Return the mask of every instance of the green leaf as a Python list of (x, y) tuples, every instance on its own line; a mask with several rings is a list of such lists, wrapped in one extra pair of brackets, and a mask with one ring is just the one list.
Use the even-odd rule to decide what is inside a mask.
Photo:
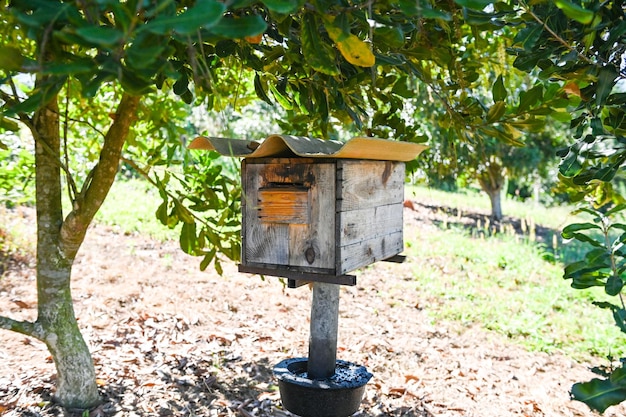
[[(17, 122), (1, 115), (0, 116), (0, 129), (4, 131), (7, 131), (18, 132), (20, 128)], [(0, 143), (0, 148), (4, 147), (5, 150), (7, 146)]]
[(196, 241), (197, 243), (196, 234), (196, 225), (194, 222), (190, 223), (185, 222), (182, 226), (180, 236), (180, 246), (183, 251), (188, 254), (193, 254), (196, 247)]
[(504, 101), (497, 101), (488, 111), (486, 119), (486, 123), (493, 123), (499, 120), (505, 114), (506, 110), (506, 105)]
[(147, 93), (150, 91), (153, 84), (152, 80), (137, 72), (123, 66), (122, 71), (122, 76), (120, 80), (120, 83), (125, 90), (131, 94), (138, 95), (142, 95)]
[(463, 17), (466, 24), (473, 26), (484, 28), (494, 28), (503, 26), (503, 23), (497, 19), (497, 15), (490, 13), (485, 12), (481, 10), (472, 8), (463, 8)]
[(626, 388), (626, 368), (624, 367), (619, 367), (621, 368), (614, 369), (609, 378), (612, 383), (617, 384), (625, 388)]
[(203, 259), (200, 264), (200, 271), (204, 271), (215, 257), (216, 252), (215, 249), (212, 250), (206, 253)]
[(300, 1), (296, 0), (263, 0), (263, 2), (269, 10), (279, 13), (284, 14), (288, 14), (296, 10), (300, 5)]
[(526, 132), (542, 132), (546, 126), (545, 120), (530, 117), (532, 118), (510, 122), (509, 124)]
[(538, 24), (529, 25), (518, 32), (515, 37), (514, 42), (522, 46), (525, 51), (532, 51), (535, 46), (543, 33), (544, 27)]
[[(621, 211), (626, 210), (626, 203), (622, 203), (617, 205), (609, 210), (605, 213), (606, 217), (611, 216)], [(626, 224), (616, 223), (611, 226), (612, 227), (619, 228), (623, 230), (626, 230)]]
[(226, 8), (224, 4), (215, 0), (205, 0), (203, 1), (198, 1), (195, 6), (178, 15), (162, 15), (145, 25), (145, 30), (158, 34), (165, 34), (171, 30), (173, 30), (182, 35), (191, 34), (202, 28), (207, 29), (214, 27), (217, 23), (221, 21)]
[(223, 269), (221, 265), (221, 263), (216, 257), (214, 263), (215, 270), (220, 276), (223, 275)]
[(621, 291), (624, 285), (624, 283), (622, 279), (618, 276), (610, 276), (605, 285), (605, 291), (608, 295), (613, 296), (614, 296), (618, 295)]
[(272, 105), (274, 104), (270, 99), (267, 94), (262, 84), (261, 79), (258, 72), (255, 75), (254, 82), (254, 86), (255, 92), (260, 99), (269, 104)]
[(82, 27), (76, 30), (76, 34), (90, 44), (99, 47), (112, 49), (119, 46), (124, 36), (123, 32), (115, 28), (106, 26), (85, 26), (87, 27)]
[(315, 17), (311, 14), (306, 14), (302, 23), (303, 25), (301, 34), (302, 38), (302, 52), (308, 64), (315, 70), (322, 73), (333, 76), (338, 75), (339, 71), (335, 63), (335, 57), (333, 51), (328, 48), (322, 41), (319, 35), (319, 23)]
[(43, 74), (54, 75), (68, 75), (75, 74), (88, 73), (96, 69), (96, 63), (91, 59), (81, 59), (79, 58), (73, 61), (65, 63), (53, 63), (45, 67), (42, 72)]
[(216, 43), (215, 47), (215, 51), (216, 55), (222, 58), (228, 57), (235, 54), (237, 50), (237, 43), (230, 39), (220, 40), (220, 41)]
[(583, 8), (579, 5), (566, 0), (555, 0), (555, 4), (558, 8), (562, 10), (566, 16), (579, 22), (586, 25), (591, 23), (593, 20), (594, 12)]
[(126, 59), (129, 66), (135, 69), (143, 69), (148, 68), (161, 58), (168, 45), (165, 38), (149, 34), (148, 36), (134, 42), (126, 49)]
[(195, 224), (195, 220), (193, 216), (189, 210), (178, 200), (174, 198), (173, 202), (174, 200), (175, 211), (178, 216), (184, 223), (191, 224)]
[(352, 65), (364, 67), (372, 67), (375, 63), (376, 59), (369, 45), (360, 39), (355, 35), (345, 31), (332, 20), (328, 20), (323, 23), (330, 37), (335, 43), (343, 57)]
[(211, 28), (211, 32), (219, 36), (234, 39), (242, 39), (242, 38), (255, 36), (264, 33), (267, 28), (267, 24), (261, 16), (257, 15), (248, 15), (239, 18), (229, 17), (225, 17)]
[(280, 105), (287, 110), (292, 110), (293, 108), (293, 104), (290, 100), (277, 90), (276, 86), (272, 83), (271, 84), (270, 82), (269, 87), (273, 95)]
[(603, 243), (593, 238), (581, 233), (573, 233), (571, 236), (572, 239), (575, 239), (579, 241), (584, 243), (588, 243), (595, 247), (599, 248), (603, 248), (604, 247)]
[(597, 84), (596, 95), (596, 104), (599, 106), (603, 106), (605, 103), (619, 76), (619, 73), (613, 64), (602, 67), (599, 73)]
[(574, 233), (584, 230), (602, 230), (601, 227), (593, 223), (576, 223), (566, 226), (561, 234), (564, 239), (569, 239), (573, 238)]
[(9, 117), (20, 113), (29, 113), (35, 111), (46, 103), (61, 90), (65, 82), (66, 78), (64, 75), (50, 80), (50, 82), (43, 86), (33, 94), (25, 100), (13, 106), (6, 108), (4, 115)]
[(550, 117), (555, 120), (561, 122), (565, 122), (563, 123), (570, 122), (572, 119), (572, 115), (570, 112), (564, 111), (555, 111), (551, 113), (550, 112)]
[(626, 389), (620, 384), (616, 384), (609, 380), (603, 380), (595, 378), (590, 381), (583, 383), (574, 384), (571, 391), (572, 398), (585, 403), (591, 408), (602, 413), (609, 407), (620, 403), (626, 400)]
[(597, 248), (592, 250), (591, 250), (585, 255), (585, 259), (584, 264), (586, 267), (593, 268), (597, 269), (610, 268), (610, 256), (605, 248)]
[(582, 171), (582, 165), (578, 157), (577, 153), (570, 149), (566, 156), (562, 160), (559, 166), (559, 170), (562, 175), (566, 177), (573, 177), (578, 174)]
[(0, 69), (8, 72), (13, 71), (20, 71), (24, 58), (20, 50), (16, 48), (9, 46), (3, 45), (5, 46), (0, 46)]
[(496, 80), (493, 85), (492, 89), (492, 93), (494, 102), (505, 101), (508, 95), (506, 88), (505, 88), (502, 75), (500, 75)]
[(420, 18), (431, 19), (438, 19), (446, 21), (452, 20), (451, 16), (445, 11), (433, 9), (429, 1), (425, 0), (400, 0), (398, 3), (400, 9), (406, 16), (416, 16)]
[(540, 85), (536, 85), (536, 86), (527, 91), (520, 93), (520, 103), (518, 107), (518, 112), (522, 113), (530, 109), (533, 105), (542, 100), (543, 94), (543, 87)]
[(494, 2), (496, 0), (455, 0), (455, 3), (459, 5), (460, 6), (478, 10), (482, 10), (483, 9)]
[(376, 28), (374, 34), (374, 39), (376, 39), (377, 44), (383, 44), (388, 47), (392, 49), (401, 48), (404, 44), (405, 40), (405, 36), (403, 31), (401, 27), (396, 27), (382, 26)]
[(408, 78), (407, 76), (403, 76), (398, 78), (394, 85), (392, 89), (392, 93), (396, 94), (402, 97), (407, 99), (411, 98), (415, 96), (415, 91), (409, 87)]

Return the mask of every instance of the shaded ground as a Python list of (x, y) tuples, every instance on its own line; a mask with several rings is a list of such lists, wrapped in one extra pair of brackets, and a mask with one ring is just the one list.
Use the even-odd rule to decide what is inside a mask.
[[(285, 416), (271, 372), (273, 365), (288, 357), (307, 356), (308, 320), (311, 293), (308, 287), (287, 290), (278, 279), (238, 274), (234, 265), (226, 265), (224, 278), (197, 269), (199, 260), (184, 255), (174, 243), (158, 243), (139, 236), (125, 236), (110, 228), (97, 226), (91, 230), (74, 269), (73, 292), (78, 321), (92, 349), (105, 402), (90, 416)], [(341, 289), (338, 358), (362, 364), (373, 374), (358, 416), (480, 417), (523, 416), (594, 416), (584, 404), (570, 401), (568, 391), (573, 383), (594, 377), (587, 367), (563, 356), (529, 352), (506, 341), (503, 337), (475, 328), (463, 328), (448, 322), (434, 322), (427, 316), (428, 300), (420, 298), (418, 260), (410, 259), (405, 264), (378, 264), (359, 272), (357, 286)], [(49, 402), (54, 386), (54, 368), (43, 344), (3, 330), (0, 334), (0, 416), (62, 416), (61, 410)], [(22, 264), (10, 269), (0, 283), (0, 312), (19, 319), (35, 319), (36, 309), (34, 270)], [(407, 240), (426, 237), (435, 229), (432, 209), (420, 206), (405, 210)], [(626, 406), (610, 407), (605, 416), (626, 416)], [(32, 223), (30, 214), (16, 221)]]

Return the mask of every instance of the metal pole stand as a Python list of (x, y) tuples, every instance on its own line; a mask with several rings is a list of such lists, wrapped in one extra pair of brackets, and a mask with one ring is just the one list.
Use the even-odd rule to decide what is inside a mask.
[(308, 377), (312, 379), (323, 379), (332, 377), (335, 373), (338, 326), (339, 300), (340, 286), (336, 284), (332, 284), (317, 282), (313, 282), (313, 288), (310, 327), (308, 366)]
[(310, 325), (309, 358), (293, 358), (284, 360), (274, 367), (274, 374), (278, 380), (282, 403), (285, 409), (297, 415), (305, 417), (349, 417), (358, 410), (365, 390), (365, 386), (372, 376), (363, 366), (336, 359), (340, 285), (322, 282), (313, 282), (313, 292)]

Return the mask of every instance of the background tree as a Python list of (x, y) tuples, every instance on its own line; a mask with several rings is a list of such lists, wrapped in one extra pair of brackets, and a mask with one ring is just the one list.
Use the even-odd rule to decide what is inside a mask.
[[(576, 288), (602, 287), (607, 294), (616, 298), (616, 302), (595, 304), (611, 311), (620, 331), (626, 331), (626, 309), (622, 292), (626, 276), (624, 244), (626, 226), (623, 215), (626, 205), (616, 186), (626, 158), (626, 92), (624, 85), (626, 74), (624, 55), (626, 51), (626, 4), (622, 1), (570, 1), (561, 0), (553, 2), (520, 2), (521, 12), (514, 23), (521, 26), (512, 52), (516, 57), (514, 64), (520, 70), (536, 73), (545, 80), (558, 80), (563, 86), (562, 91), (578, 103), (572, 111), (571, 127), (574, 133), (569, 145), (558, 154), (562, 158), (559, 170), (563, 189), (567, 191), (573, 201), (581, 202), (581, 212), (591, 215), (590, 221), (567, 226), (562, 233), (564, 238), (578, 240), (588, 246), (588, 252), (578, 261), (566, 266), (564, 276)], [(626, 400), (626, 369), (622, 363), (599, 378), (572, 386), (572, 397), (602, 412), (611, 405)]]
[[(506, 28), (477, 33), (475, 26), (466, 23), (460, 26), (461, 37), (458, 42), (449, 44), (446, 53), (453, 58), (455, 71), (443, 71), (439, 68), (430, 69), (431, 74), (413, 90), (412, 116), (420, 127), (420, 132), (432, 138), (430, 150), (418, 161), (431, 183), (454, 189), (459, 183), (476, 184), (490, 199), (492, 220), (502, 220), (501, 194), (508, 180), (548, 175), (544, 167), (556, 159), (556, 150), (564, 141), (564, 136), (554, 128), (555, 120), (569, 121), (571, 117), (567, 110), (570, 100), (561, 94), (561, 85), (554, 82), (541, 83), (534, 74), (529, 75), (516, 69), (506, 51), (513, 43), (514, 29)], [(494, 24), (493, 20), (508, 13), (482, 13), (470, 19), (466, 10), (467, 21), (477, 21), (481, 26)], [(464, 71), (458, 74), (458, 68)]]

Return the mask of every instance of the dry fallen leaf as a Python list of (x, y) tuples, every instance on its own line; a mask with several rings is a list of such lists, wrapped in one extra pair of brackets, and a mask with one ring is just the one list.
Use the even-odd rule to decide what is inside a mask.
[(20, 300), (15, 300), (15, 298), (12, 302), (17, 305), (21, 308), (27, 309), (30, 308), (30, 305)]

